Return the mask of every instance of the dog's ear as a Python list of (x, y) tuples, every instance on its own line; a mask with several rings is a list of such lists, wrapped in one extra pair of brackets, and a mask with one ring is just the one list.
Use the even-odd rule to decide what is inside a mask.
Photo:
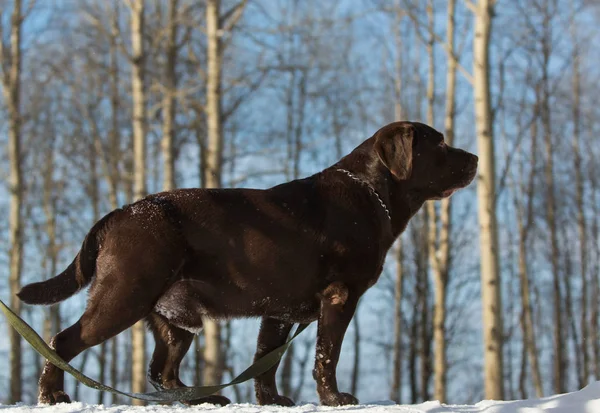
[(410, 124), (404, 124), (389, 131), (382, 131), (376, 136), (375, 149), (381, 161), (390, 171), (394, 176), (400, 180), (406, 180), (411, 176), (412, 168), (412, 148), (415, 131), (415, 127)]

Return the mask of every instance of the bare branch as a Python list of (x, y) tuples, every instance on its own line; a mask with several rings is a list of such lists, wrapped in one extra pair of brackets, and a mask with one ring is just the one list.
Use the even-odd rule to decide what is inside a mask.
[(0, 9), (0, 57), (1, 61), (0, 64), (2, 72), (2, 83), (5, 90), (8, 90), (10, 82), (10, 73), (7, 64), (9, 56), (7, 56), (4, 42), (4, 28), (1, 17), (3, 14), (3, 9)]
[(470, 0), (464, 0), (464, 2), (467, 8), (475, 14), (479, 13), (478, 12), (477, 10), (477, 6)]
[(241, 17), (245, 7), (247, 3), (247, 0), (242, 0), (239, 2), (226, 12), (224, 14), (220, 19), (220, 25), (222, 32), (226, 32), (230, 30), (235, 26)]
[(27, 9), (23, 15), (21, 17), (21, 22), (23, 21), (29, 16), (33, 9), (37, 1), (38, 0), (30, 0)]
[[(447, 43), (441, 36), (434, 32), (432, 32), (435, 41), (440, 43), (448, 56), (448, 58), (453, 59), (458, 69), (468, 82), (472, 85), (474, 81), (473, 76), (459, 61), (457, 55), (451, 51)], [(405, 11), (405, 13), (417, 27), (423, 25), (412, 11), (408, 7)], [(420, 39), (424, 42), (427, 42), (417, 29), (417, 33)]]
[(124, 2), (129, 9), (132, 10), (133, 10), (135, 5), (133, 3), (134, 0), (124, 0)]
[(93, 26), (104, 36), (109, 39), (114, 37), (114, 42), (117, 47), (122, 54), (131, 62), (134, 59), (125, 46), (121, 38), (121, 32), (117, 26), (111, 27), (107, 31), (107, 27), (98, 18), (88, 11), (83, 11), (84, 18)]
[(265, 70), (258, 79), (252, 83), (250, 85), (247, 92), (237, 97), (226, 111), (224, 111), (222, 117), (224, 122), (234, 113), (243, 102), (247, 99), (249, 95), (256, 90), (267, 76), (269, 72)]

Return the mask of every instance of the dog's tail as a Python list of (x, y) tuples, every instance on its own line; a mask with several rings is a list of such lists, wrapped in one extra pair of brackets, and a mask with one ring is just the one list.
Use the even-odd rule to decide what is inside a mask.
[(101, 219), (94, 225), (86, 236), (84, 240), (81, 248), (74, 260), (63, 272), (52, 278), (45, 281), (33, 283), (24, 286), (17, 295), (22, 301), (28, 304), (47, 305), (53, 304), (64, 300), (70, 297), (90, 283), (95, 273), (96, 261), (100, 244), (105, 236), (103, 230), (108, 222), (119, 209), (108, 214)]

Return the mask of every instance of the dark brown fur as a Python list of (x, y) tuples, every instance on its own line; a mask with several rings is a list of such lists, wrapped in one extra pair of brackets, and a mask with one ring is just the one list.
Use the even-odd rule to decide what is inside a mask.
[[(87, 308), (79, 321), (53, 338), (52, 345), (65, 360), (70, 360), (82, 351), (103, 342), (131, 326), (140, 319), (146, 319), (155, 337), (156, 345), (149, 372), (150, 381), (159, 388), (173, 388), (185, 385), (178, 378), (179, 366), (192, 341), (192, 332), (202, 328), (202, 318), (262, 317), (256, 359), (283, 344), (293, 324), (318, 320), (317, 353), (314, 374), (321, 403), (328, 405), (357, 404), (355, 397), (338, 391), (335, 373), (343, 337), (360, 297), (379, 278), (388, 249), (426, 200), (442, 198), (469, 184), (476, 174), (477, 156), (446, 146), (440, 133), (421, 123), (397, 122), (386, 126), (333, 166), (315, 175), (266, 189), (183, 189), (151, 195), (135, 203), (110, 213), (92, 228), (74, 262), (64, 273), (51, 280), (26, 286), (18, 295), (27, 303), (47, 304), (63, 300), (91, 281)], [(63, 372), (47, 362), (40, 379), (39, 402), (50, 403), (70, 400), (63, 390)], [(291, 400), (278, 394), (275, 379), (276, 366), (256, 379), (256, 394), (259, 404), (293, 405)], [(195, 402), (227, 403), (227, 399), (220, 395)], [(369, 186), (373, 187), (389, 210), (391, 221)], [(339, 168), (349, 171), (361, 181), (353, 179)]]

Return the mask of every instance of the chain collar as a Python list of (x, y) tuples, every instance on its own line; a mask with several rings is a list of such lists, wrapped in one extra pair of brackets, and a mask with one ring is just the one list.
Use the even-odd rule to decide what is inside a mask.
[(347, 175), (352, 179), (364, 185), (366, 185), (369, 190), (377, 199), (387, 216), (391, 223), (391, 216), (389, 210), (379, 194), (372, 185), (365, 181), (357, 177), (353, 174), (347, 170), (343, 169), (337, 169), (335, 170), (341, 172)]

